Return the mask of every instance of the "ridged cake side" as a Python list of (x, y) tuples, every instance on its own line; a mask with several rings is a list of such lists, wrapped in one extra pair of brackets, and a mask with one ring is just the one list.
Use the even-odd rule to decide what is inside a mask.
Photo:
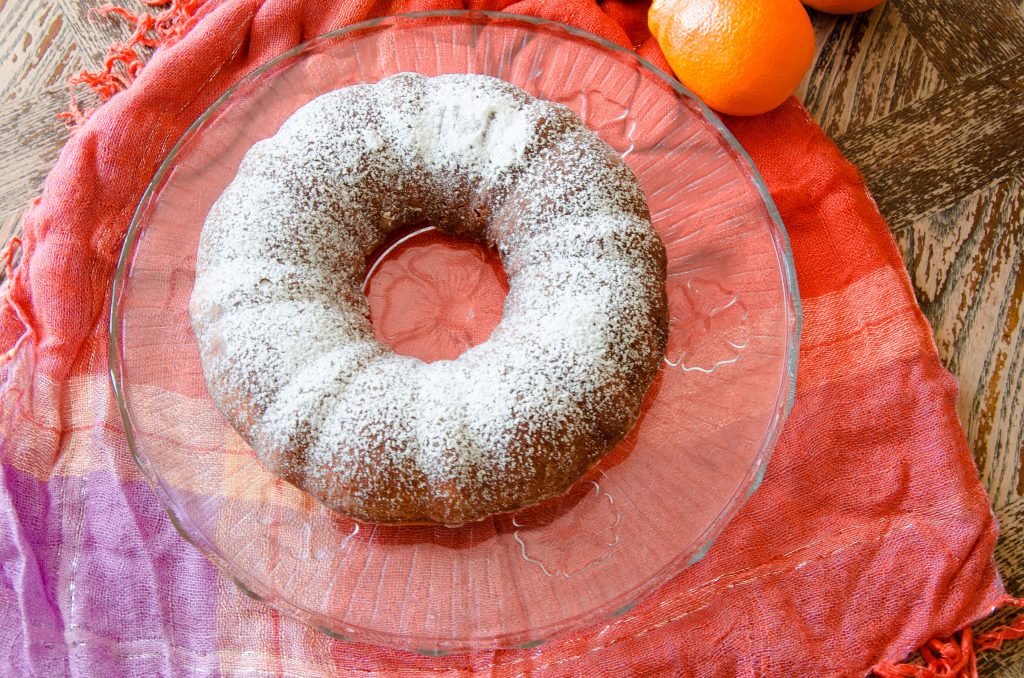
[[(508, 83), (484, 76), (398, 74), (376, 84), (351, 87), (320, 96), (292, 115), (274, 136), (255, 145), (245, 156), (237, 175), (209, 213), (201, 238), (191, 312), (210, 392), (222, 411), (274, 472), (321, 498), (330, 507), (364, 521), (460, 523), (531, 504), (564, 491), (629, 431), (661, 361), (667, 333), (664, 248), (651, 225), (644, 195), (627, 165), (567, 108), (534, 98)], [(362, 286), (365, 256), (394, 228), (423, 221), (497, 246), (510, 278), (503, 318), (489, 339), (453, 360), (428, 363), (394, 353), (374, 339)]]

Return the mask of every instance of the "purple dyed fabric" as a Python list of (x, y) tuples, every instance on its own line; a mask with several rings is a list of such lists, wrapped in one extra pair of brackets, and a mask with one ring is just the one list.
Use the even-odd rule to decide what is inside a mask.
[(123, 482), (107, 471), (91, 472), (82, 477), (54, 477), (46, 483), (4, 464), (0, 465), (0, 604), (0, 676), (165, 676), (217, 674), (215, 596), (218, 575), (214, 567), (176, 533), (147, 484), (141, 481)]

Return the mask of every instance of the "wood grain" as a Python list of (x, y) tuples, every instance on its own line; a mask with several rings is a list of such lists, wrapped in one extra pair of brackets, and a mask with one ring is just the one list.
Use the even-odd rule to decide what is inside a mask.
[[(1006, 588), (1011, 591), (1024, 591), (1024, 497), (1019, 497), (996, 510), (996, 516), (1001, 526), (1000, 538), (996, 548), (996, 562), (1003, 576)], [(1006, 644), (1003, 651), (996, 653), (987, 653), (979, 656), (979, 673), (983, 676), (998, 676), (1002, 678), (1024, 678), (1024, 651), (1020, 647), (1024, 640)], [(979, 631), (989, 630), (1004, 624), (1008, 624), (1020, 614), (1021, 610), (1013, 608), (1007, 608), (974, 626)]]
[[(962, 384), (958, 409), (981, 474), (1004, 530), (996, 557), (1010, 592), (1024, 596), (1024, 362), (1024, 254), (1024, 0), (890, 0), (869, 13), (840, 17), (811, 12), (818, 41), (814, 65), (798, 91), (809, 111), (862, 171), (902, 250), (918, 298), (933, 328), (940, 357)], [(113, 20), (90, 18), (91, 0), (0, 0), (0, 242), (6, 241), (25, 205), (36, 195), (68, 132), (54, 116), (67, 105), (66, 78), (84, 67), (97, 67), (111, 42), (124, 38), (124, 26)], [(1017, 641), (998, 654), (981, 657), (982, 675), (1024, 678), (1024, 641)], [(138, 9), (138, 0), (116, 0), (115, 4)]]
[[(92, 10), (100, 4), (109, 4), (138, 12), (143, 9), (139, 0), (28, 0), (29, 4), (47, 4), (60, 8), (61, 13), (74, 36), (75, 52), (84, 59), (81, 67), (94, 69), (98, 67), (111, 43), (124, 39), (129, 32), (124, 22), (114, 17), (99, 16)], [(79, 69), (68, 69), (69, 76)]]
[[(67, 109), (69, 95), (66, 79), (84, 68), (97, 68), (110, 44), (126, 36), (125, 24), (116, 20), (97, 16), (89, 11), (98, 3), (85, 0), (0, 0), (0, 140), (0, 215), (21, 214), (25, 205), (41, 191), (44, 178), (67, 137), (67, 128), (55, 115)], [(5, 219), (0, 222), (0, 243), (4, 243), (16, 231), (16, 225)], [(138, 3), (133, 0), (117, 0), (112, 4), (138, 9)], [(87, 106), (96, 101), (86, 91), (77, 94)]]
[(1019, 453), (1024, 443), (1024, 330), (1020, 324), (1024, 291), (1024, 267), (1020, 224), (1024, 222), (1024, 183), (1019, 177), (1003, 180), (930, 217), (919, 220), (896, 235), (910, 273), (918, 299), (933, 328), (940, 356), (949, 369), (960, 377), (961, 387), (958, 409), (984, 483), (994, 505), (999, 506), (1022, 494), (1017, 464), (1006, 464), (1001, 456)]
[(954, 82), (972, 74), (1009, 62), (1017, 62), (1018, 66), (1024, 50), (1024, 19), (1018, 5), (1007, 0), (898, 0), (895, 4), (904, 22), (930, 56), (935, 65), (947, 81)]
[(899, 17), (892, 5), (886, 4), (876, 11), (842, 18), (817, 12), (813, 18), (815, 26), (830, 26), (829, 31), (819, 35), (818, 54), (814, 68), (810, 71), (804, 103), (816, 116), (817, 121), (830, 136), (835, 137), (882, 119), (905, 106), (937, 92), (942, 86), (941, 76)]
[(880, 208), (894, 229), (904, 228), (913, 220), (934, 212), (1004, 177), (1020, 175), (1024, 168), (1024, 68), (1017, 60), (998, 65), (864, 127), (846, 132), (835, 140), (850, 160), (861, 167)]
[(41, 191), (44, 178), (52, 165), (67, 135), (66, 127), (56, 118), (54, 111), (61, 111), (67, 106), (68, 94), (66, 86), (59, 84), (46, 89), (0, 104), (0, 136), (4, 141), (0, 146), (0, 175), (4, 178), (0, 185), (0, 203), (6, 211), (20, 210)]
[(70, 71), (80, 66), (81, 61), (74, 42), (74, 29), (65, 21), (62, 9), (54, 2), (28, 2), (9, 0), (0, 9), (0, 55), (4, 55), (0, 67), (0, 90), (3, 94), (2, 100), (9, 101), (31, 96), (39, 91), (65, 82)]

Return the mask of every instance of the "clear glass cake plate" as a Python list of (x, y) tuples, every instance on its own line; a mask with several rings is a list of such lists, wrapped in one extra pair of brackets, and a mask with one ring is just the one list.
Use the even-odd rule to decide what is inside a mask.
[[(113, 285), (110, 368), (132, 453), (180, 532), (246, 592), (330, 635), (432, 654), (504, 647), (533, 647), (549, 637), (623, 614), (654, 589), (702, 557), (760, 482), (794, 394), (800, 313), (788, 238), (765, 187), (743, 151), (717, 118), (678, 83), (628, 50), (568, 26), (528, 17), (478, 12), (432, 12), (382, 18), (327, 34), (289, 51), (243, 79), (208, 109), (175, 146), (149, 186), (132, 221)], [(243, 155), (255, 142), (270, 136), (292, 112), (321, 93), (359, 83), (371, 83), (398, 72), (487, 74), (512, 82), (536, 96), (567, 105), (629, 162), (646, 192), (653, 221), (667, 248), (671, 329), (664, 364), (648, 396), (640, 420), (625, 441), (566, 495), (533, 508), (458, 527), (360, 525), (321, 506), (316, 500), (266, 471), (209, 398), (188, 313), (199, 234), (209, 207), (233, 177)], [(500, 316), (505, 283), (500, 261), (480, 244), (449, 238), (423, 225), (391, 240), (369, 257), (366, 291), (377, 336), (401, 352), (427, 359), (450, 357), (485, 338)]]

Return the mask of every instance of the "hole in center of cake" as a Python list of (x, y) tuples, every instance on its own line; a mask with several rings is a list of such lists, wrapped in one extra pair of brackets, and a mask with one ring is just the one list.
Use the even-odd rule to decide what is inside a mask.
[(428, 362), (456, 358), (468, 348), (486, 341), (501, 318), (504, 300), (508, 290), (507, 276), (497, 251), (469, 238), (441, 232), (428, 225), (420, 224), (397, 230), (367, 258), (367, 272), (363, 288), (369, 300), (370, 318), (377, 339), (400, 354), (415, 357)]

